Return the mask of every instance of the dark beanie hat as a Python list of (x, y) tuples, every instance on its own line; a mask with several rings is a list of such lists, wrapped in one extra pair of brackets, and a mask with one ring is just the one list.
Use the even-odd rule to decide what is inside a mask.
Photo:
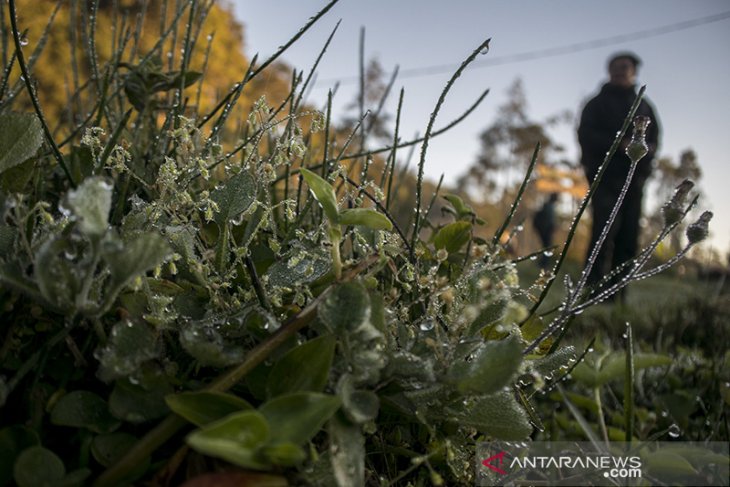
[(621, 51), (623, 52), (618, 52), (614, 54), (609, 58), (608, 65), (609, 67), (615, 61), (619, 59), (629, 59), (633, 64), (636, 69), (641, 65), (641, 59), (635, 54), (631, 52), (627, 51)]

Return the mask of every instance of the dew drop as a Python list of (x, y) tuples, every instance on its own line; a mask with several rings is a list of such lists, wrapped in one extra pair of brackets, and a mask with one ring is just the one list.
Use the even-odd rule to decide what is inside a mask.
[(677, 438), (680, 436), (681, 432), (680, 428), (675, 424), (672, 424), (669, 428), (668, 432), (669, 436), (673, 438)]
[(22, 36), (20, 39), (20, 45), (23, 46), (27, 46), (29, 43), (29, 41), (27, 37), (26, 36)]
[(425, 331), (430, 331), (434, 329), (435, 325), (435, 323), (433, 319), (428, 318), (428, 319), (423, 320), (419, 325), (420, 330)]
[(480, 53), (481, 55), (485, 55), (488, 54), (490, 47), (491, 38), (489, 39), (488, 39), (485, 46), (481, 49)]

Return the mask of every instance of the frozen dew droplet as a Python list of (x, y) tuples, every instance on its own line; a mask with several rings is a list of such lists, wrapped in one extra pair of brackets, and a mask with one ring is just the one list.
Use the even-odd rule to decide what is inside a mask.
[(25, 36), (21, 36), (20, 41), (20, 45), (22, 46), (26, 46), (29, 44), (29, 40), (28, 40), (27, 36), (23, 35)]
[(486, 42), (484, 46), (481, 50), (479, 54), (484, 55), (488, 54), (490, 47), (491, 38), (489, 38)]
[(419, 324), (419, 329), (423, 331), (430, 331), (434, 329), (435, 325), (435, 321), (430, 318), (428, 318), (424, 320)]
[(547, 250), (543, 252), (543, 255), (548, 258), (553, 256), (554, 255), (553, 251), (549, 250)]

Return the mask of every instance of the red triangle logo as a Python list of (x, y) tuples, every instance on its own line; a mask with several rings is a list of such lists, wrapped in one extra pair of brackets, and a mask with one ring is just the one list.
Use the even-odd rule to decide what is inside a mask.
[(502, 469), (497, 466), (492, 464), (495, 460), (498, 465), (502, 465), (504, 461), (504, 457), (507, 451), (503, 451), (496, 454), (482, 461), (482, 465), (502, 475), (506, 475), (508, 473)]

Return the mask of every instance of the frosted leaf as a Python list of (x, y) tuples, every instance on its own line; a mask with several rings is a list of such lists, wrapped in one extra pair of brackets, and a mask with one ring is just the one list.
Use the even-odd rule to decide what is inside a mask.
[(98, 350), (95, 354), (101, 364), (98, 373), (99, 378), (106, 381), (129, 376), (136, 372), (144, 362), (157, 358), (160, 353), (157, 333), (147, 323), (128, 321), (123, 321), (116, 324), (112, 329), (109, 340), (106, 346)]

